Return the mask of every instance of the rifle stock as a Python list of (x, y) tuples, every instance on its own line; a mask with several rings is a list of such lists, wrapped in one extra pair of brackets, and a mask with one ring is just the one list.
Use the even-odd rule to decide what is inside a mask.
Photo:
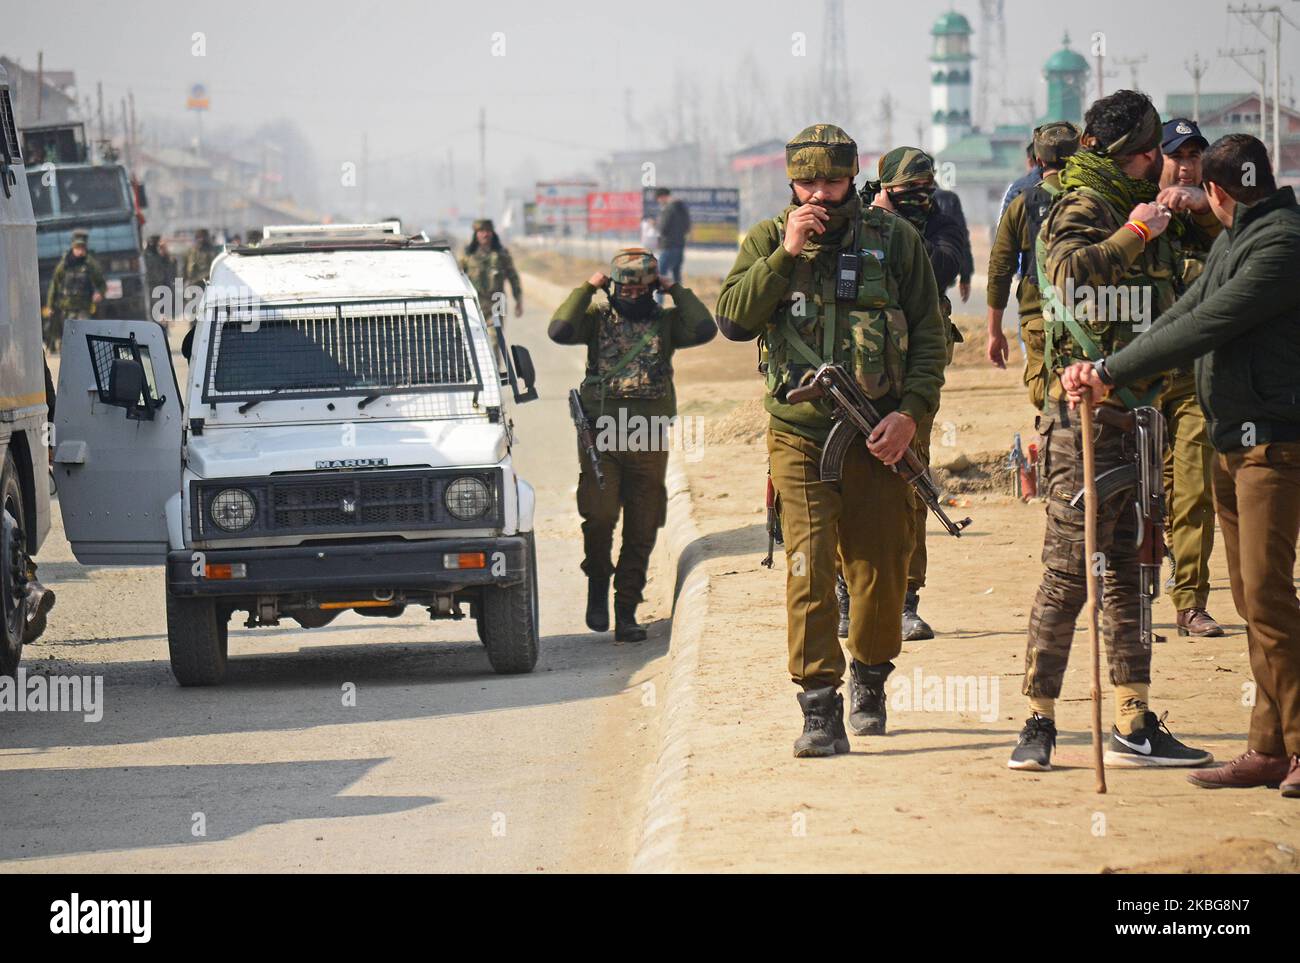
[(588, 459), (599, 488), (603, 490), (605, 486), (603, 473), (600, 467), (599, 451), (596, 447), (594, 429), (582, 405), (579, 392), (572, 388), (569, 393), (570, 414), (578, 435), (578, 440)]

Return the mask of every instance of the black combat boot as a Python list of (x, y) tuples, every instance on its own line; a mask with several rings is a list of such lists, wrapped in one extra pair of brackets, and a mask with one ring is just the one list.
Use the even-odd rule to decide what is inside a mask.
[(905, 597), (904, 609), (902, 615), (902, 641), (912, 641), (934, 639), (933, 629), (918, 615), (919, 601), (919, 593), (908, 591)]
[(619, 642), (636, 642), (645, 640), (648, 636), (645, 628), (637, 623), (635, 615), (637, 604), (615, 600), (615, 640)]
[(610, 579), (606, 577), (588, 577), (588, 594), (585, 621), (588, 628), (595, 632), (604, 632), (609, 630), (609, 591)]
[(836, 584), (836, 595), (839, 608), (839, 617), (837, 634), (839, 638), (847, 638), (849, 634), (849, 614), (850, 602), (847, 586), (842, 575), (837, 575)]
[(842, 697), (833, 686), (801, 692), (797, 697), (804, 714), (804, 730), (794, 744), (794, 757), (817, 757), (849, 752), (850, 746), (844, 726)]
[(849, 727), (855, 735), (886, 735), (886, 710), (885, 681), (894, 668), (892, 661), (869, 666), (854, 659), (850, 666), (849, 693)]

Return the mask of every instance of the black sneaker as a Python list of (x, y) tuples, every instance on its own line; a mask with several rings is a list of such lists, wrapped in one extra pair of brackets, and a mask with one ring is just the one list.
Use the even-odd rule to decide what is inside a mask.
[(850, 601), (847, 586), (842, 575), (837, 575), (836, 584), (836, 594), (839, 611), (837, 634), (839, 638), (848, 638), (850, 625), (849, 614)]
[(834, 687), (826, 687), (799, 693), (797, 698), (804, 715), (804, 730), (793, 745), (795, 758), (826, 756), (849, 752), (850, 744), (844, 726), (842, 696)]
[(1131, 768), (1158, 767), (1197, 767), (1213, 762), (1213, 755), (1206, 751), (1188, 747), (1175, 738), (1164, 723), (1166, 713), (1158, 717), (1151, 710), (1144, 713), (1144, 725), (1128, 736), (1121, 736), (1113, 726), (1104, 760), (1106, 765)]
[(1051, 771), (1051, 757), (1056, 741), (1057, 731), (1053, 720), (1036, 713), (1026, 721), (1020, 734), (1018, 742), (1007, 764), (1009, 769), (1033, 771)]

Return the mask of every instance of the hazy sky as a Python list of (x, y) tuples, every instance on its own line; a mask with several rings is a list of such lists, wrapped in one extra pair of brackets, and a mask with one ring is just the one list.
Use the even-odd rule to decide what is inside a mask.
[[(675, 71), (693, 76), (706, 100), (728, 84), (745, 52), (752, 52), (767, 73), (772, 95), (821, 69), (823, 4), (817, 1), (731, 0), (668, 0), (632, 6), (614, 2), (351, 2), (68, 0), (59, 3), (7, 0), (0, 51), (33, 68), (40, 48), (50, 69), (75, 69), (83, 95), (100, 79), (111, 103), (132, 89), (139, 114), (189, 122), (182, 107), (190, 83), (206, 83), (212, 102), (205, 129), (294, 117), (315, 146), (325, 174), (360, 156), (361, 132), (368, 134), (371, 168), (377, 180), (445, 162), (449, 144), (462, 172), (478, 157), (475, 129), (480, 104), (487, 109), (489, 166), (493, 179), (561, 175), (585, 169), (608, 149), (628, 146), (624, 89), (631, 86), (633, 110), (647, 122), (667, 100)], [(1162, 107), (1166, 92), (1192, 89), (1184, 64), (1195, 51), (1212, 63), (1203, 90), (1249, 90), (1253, 83), (1234, 63), (1215, 57), (1221, 47), (1262, 45), (1256, 29), (1229, 16), (1221, 0), (1090, 0), (1086, 3), (1005, 0), (1009, 59), (1003, 64), (1009, 97), (1044, 99), (1039, 69), (1068, 28), (1075, 48), (1086, 54), (1092, 32), (1105, 31), (1112, 58), (1147, 56), (1138, 73), (1141, 84)], [(895, 140), (912, 139), (928, 110), (928, 30), (939, 12), (954, 6), (980, 28), (977, 0), (915, 0), (907, 4), (845, 0), (845, 38), (854, 99), (874, 112), (886, 87), (896, 100)], [(1282, 70), (1284, 103), (1300, 43), (1300, 32), (1284, 24)], [(807, 33), (807, 56), (791, 55), (791, 33)], [(1129, 68), (1119, 67), (1108, 88), (1130, 85)], [(1300, 1), (1274, 0), (1299, 23)], [(192, 34), (205, 34), (206, 54), (194, 57)], [(474, 191), (471, 177), (458, 174), (457, 190)]]

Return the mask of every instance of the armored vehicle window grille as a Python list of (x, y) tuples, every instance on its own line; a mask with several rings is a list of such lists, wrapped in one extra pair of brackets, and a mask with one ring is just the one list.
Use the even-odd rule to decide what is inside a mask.
[(8, 89), (2, 89), (0, 93), (0, 128), (2, 128), (3, 143), (10, 162), (19, 162), (21, 157), (17, 132)]
[(482, 384), (468, 328), (459, 302), (447, 300), (413, 302), (385, 302), (281, 308), (218, 307), (205, 394), (207, 401), (278, 396), (317, 396), (340, 393), (453, 390), (481, 390)]
[(93, 335), (86, 335), (97, 391), (101, 402), (108, 404), (110, 400), (111, 369), (115, 360), (138, 360), (144, 370), (147, 386), (152, 398), (159, 398), (152, 360), (147, 345), (138, 344), (133, 338), (122, 338)]

